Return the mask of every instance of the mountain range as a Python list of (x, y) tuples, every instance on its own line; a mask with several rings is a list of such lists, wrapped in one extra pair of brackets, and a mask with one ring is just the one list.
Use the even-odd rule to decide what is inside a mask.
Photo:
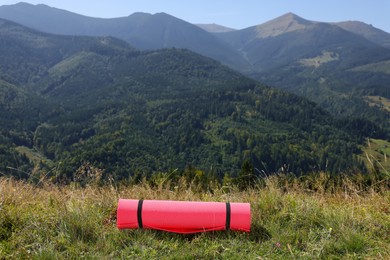
[(386, 138), (386, 133), (365, 119), (341, 121), (308, 100), (276, 89), (267, 87), (211, 59), (184, 49), (166, 49), (141, 52), (123, 41), (111, 37), (63, 36), (44, 33), (4, 20), (0, 20), (1, 55), (0, 66), (0, 173), (7, 175), (40, 179), (42, 174), (57, 181), (72, 178), (74, 172), (85, 162), (100, 168), (116, 179), (132, 178), (137, 174), (143, 175), (191, 165), (218, 174), (236, 174), (245, 161), (250, 161), (259, 172), (273, 173), (282, 168), (298, 174), (322, 170), (333, 172), (363, 170), (364, 166), (357, 156), (360, 151), (359, 146), (366, 136)]
[(220, 61), (234, 68), (239, 69), (245, 68), (248, 64), (235, 49), (219, 39), (196, 26), (164, 13), (158, 13), (153, 15), (145, 13), (135, 13), (127, 17), (109, 19), (93, 18), (80, 15), (43, 5), (32, 5), (25, 3), (21, 3), (14, 5), (0, 7), (0, 18), (4, 18), (35, 29), (53, 34), (70, 35), (99, 36), (112, 36), (126, 41), (135, 47), (144, 50), (156, 49), (173, 47), (180, 48), (185, 48)]
[[(243, 164), (249, 161), (259, 173), (273, 173), (281, 170), (301, 174), (316, 171), (342, 172), (367, 171), (359, 155), (366, 137), (388, 139), (388, 112), (363, 100), (364, 95), (374, 90), (383, 96), (382, 84), (388, 82), (386, 68), (390, 50), (363, 37), (335, 25), (308, 21), (293, 14), (288, 14), (265, 24), (245, 29), (213, 33), (164, 13), (154, 15), (137, 13), (124, 18), (110, 19), (89, 18), (41, 5), (35, 6), (22, 3), (17, 5), (0, 7), (0, 25), (0, 173), (22, 177), (44, 173), (52, 179), (69, 179), (81, 164), (88, 162), (118, 179), (130, 178), (136, 175), (194, 166), (220, 175), (227, 174), (234, 176)], [(278, 87), (298, 92), (305, 90), (306, 96), (319, 99), (321, 106), (334, 108), (326, 110), (305, 98), (263, 85), (256, 80), (279, 83)], [(346, 117), (341, 111), (348, 106), (353, 116)], [(364, 85), (351, 86), (343, 82), (356, 82)], [(215, 57), (210, 57), (201, 51), (210, 51)]]
[[(389, 99), (390, 63), (390, 34), (366, 24), (356, 21), (333, 23), (325, 23), (306, 20), (292, 13), (289, 13), (262, 24), (239, 30), (235, 30), (218, 25), (195, 25), (164, 13), (151, 14), (143, 13), (135, 13), (126, 17), (107, 19), (88, 17), (43, 5), (32, 5), (25, 3), (0, 7), (0, 17), (45, 32), (64, 35), (109, 36), (121, 39), (142, 50), (152, 50), (164, 48), (185, 48), (218, 61), (250, 77), (265, 83), (306, 97), (314, 101), (335, 115), (351, 116), (362, 113), (369, 113), (373, 119), (380, 123), (384, 116), (377, 116), (372, 112), (366, 96), (380, 96)], [(346, 95), (350, 97), (346, 100), (339, 98)]]
[[(390, 66), (389, 68), (390, 50), (386, 44), (389, 34), (361, 23), (355, 22), (332, 24), (309, 21), (290, 13), (263, 24), (230, 32), (214, 34), (238, 49), (251, 65), (251, 72), (246, 74), (267, 84), (281, 88), (306, 97), (314, 101), (335, 115), (354, 116), (358, 114), (368, 114), (378, 122), (388, 122), (386, 115), (376, 116), (377, 112), (370, 111), (369, 104), (365, 101), (367, 96), (381, 96), (389, 99)], [(347, 30), (342, 28), (347, 24), (355, 24)], [(366, 32), (371, 29), (371, 33)]]

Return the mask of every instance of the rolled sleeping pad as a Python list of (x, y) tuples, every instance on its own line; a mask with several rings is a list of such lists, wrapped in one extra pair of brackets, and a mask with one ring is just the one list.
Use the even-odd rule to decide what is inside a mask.
[(228, 230), (242, 231), (245, 232), (250, 232), (251, 216), (249, 203), (200, 202), (175, 201), (155, 200), (141, 200), (119, 199), (117, 211), (117, 227), (120, 229), (134, 229), (139, 228), (159, 230), (186, 234), (211, 231)]

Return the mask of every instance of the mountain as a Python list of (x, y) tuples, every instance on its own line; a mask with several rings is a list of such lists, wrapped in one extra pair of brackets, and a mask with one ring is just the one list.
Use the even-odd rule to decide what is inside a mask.
[(388, 48), (390, 48), (390, 34), (386, 32), (365, 23), (357, 21), (349, 21), (345, 22), (342, 22), (334, 24), (346, 30), (361, 36), (372, 42), (373, 42), (381, 46)]
[[(237, 49), (241, 51), (242, 55), (251, 63), (255, 71), (265, 71), (283, 65), (290, 65), (301, 61), (301, 59), (313, 58), (319, 55), (325, 51), (334, 53), (334, 55), (339, 57), (343, 56), (343, 61), (342, 66), (350, 66), (344, 63), (347, 58), (353, 67), (357, 62), (363, 63), (367, 61), (357, 61), (361, 56), (361, 51), (367, 52), (367, 56), (363, 56), (369, 62), (375, 62), (389, 58), (389, 52), (361, 37), (342, 29), (337, 26), (325, 23), (311, 22), (291, 13), (282, 16), (263, 24), (236, 31), (216, 34), (219, 37)], [(333, 66), (337, 59), (333, 59)], [(379, 51), (383, 55), (378, 55)]]
[(366, 136), (381, 137), (381, 129), (364, 120), (339, 121), (315, 104), (303, 98), (264, 86), (211, 59), (184, 49), (169, 49), (149, 51), (136, 50), (123, 41), (108, 37), (66, 36), (53, 35), (36, 31), (5, 20), (0, 20), (1, 57), (0, 64), (0, 170), (3, 174), (39, 180), (42, 176), (58, 181), (71, 179), (77, 168), (87, 163), (104, 170), (105, 177), (111, 176), (116, 179), (127, 179), (162, 171), (193, 166), (217, 175), (222, 178), (225, 173), (235, 177), (243, 164), (248, 162), (261, 172), (272, 173), (283, 169), (299, 174), (322, 170), (337, 173), (341, 171), (365, 171), (365, 166), (354, 156), (360, 152), (359, 146)]
[(217, 35), (225, 41), (234, 46), (235, 48), (240, 49), (251, 42), (255, 40), (278, 36), (279, 35), (290, 32), (306, 28), (306, 26), (313, 23), (301, 18), (292, 13), (289, 13), (268, 22), (255, 26), (249, 27), (245, 29), (239, 30), (218, 34)]
[(158, 13), (153, 15), (145, 13), (135, 13), (127, 17), (107, 19), (88, 17), (43, 5), (33, 5), (25, 3), (21, 3), (13, 5), (5, 5), (0, 7), (0, 18), (7, 19), (37, 30), (54, 34), (69, 35), (102, 36), (110, 36), (119, 38), (128, 42), (135, 47), (144, 50), (176, 47), (177, 48), (185, 48), (206, 56), (213, 58), (238, 70), (246, 70), (248, 65), (238, 52), (230, 46), (209, 33), (192, 24), (179, 19), (164, 13)]
[[(127, 17), (109, 19), (93, 18), (80, 15), (42, 5), (21, 4), (0, 7), (0, 17), (14, 21), (32, 28), (51, 33), (67, 35), (112, 36), (129, 42), (133, 46), (140, 49), (185, 48), (214, 59), (257, 80), (306, 96), (318, 103), (323, 104), (329, 93), (322, 100), (322, 95), (318, 96), (317, 85), (321, 82), (320, 89), (326, 89), (330, 86), (335, 95), (360, 92), (360, 96), (379, 94), (386, 98), (388, 74), (382, 72), (387, 69), (372, 70), (388, 63), (390, 50), (385, 48), (388, 37), (386, 33), (374, 28), (367, 28), (361, 25), (347, 26), (348, 23), (332, 24), (308, 21), (292, 13), (288, 13), (266, 23), (244, 29), (225, 32), (211, 33), (191, 24), (164, 13), (151, 14), (135, 13)], [(332, 113), (338, 114), (345, 109), (334, 111), (333, 106), (325, 105), (326, 109), (332, 108)], [(357, 113), (356, 109), (352, 109), (346, 116)], [(212, 27), (220, 29), (218, 25), (207, 25), (208, 29)]]
[(220, 33), (214, 35), (238, 49), (252, 66), (252, 72), (248, 75), (267, 84), (281, 88), (306, 97), (314, 101), (335, 115), (351, 117), (363, 114), (378, 123), (388, 125), (388, 112), (380, 108), (373, 107), (366, 101), (366, 96), (377, 95), (388, 98), (390, 76), (387, 72), (389, 69), (390, 53), (388, 49), (356, 33), (345, 30), (338, 25), (326, 23), (308, 21), (292, 13), (289, 13), (263, 24), (232, 32)]
[(195, 24), (199, 27), (206, 31), (211, 33), (215, 33), (226, 32), (235, 31), (235, 29), (234, 29), (220, 25), (216, 24), (212, 23), (214, 24)]

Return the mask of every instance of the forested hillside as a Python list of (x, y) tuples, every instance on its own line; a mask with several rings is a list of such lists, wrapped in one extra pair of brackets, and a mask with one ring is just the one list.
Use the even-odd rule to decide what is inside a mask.
[(0, 26), (1, 47), (0, 74), (1, 93), (0, 104), (1, 161), (0, 170), (3, 175), (38, 178), (40, 174), (57, 181), (72, 179), (75, 172), (80, 166), (90, 165), (101, 169), (104, 175), (119, 179), (190, 167), (198, 168), (215, 177), (222, 178), (225, 174), (236, 175), (243, 169), (254, 175), (281, 171), (302, 174), (319, 171), (326, 171), (334, 173), (365, 170), (364, 164), (356, 157), (360, 152), (359, 145), (368, 137), (387, 137), (386, 133), (368, 121), (349, 119), (341, 121), (306, 99), (264, 86), (233, 71), (217, 62), (186, 50), (170, 49), (143, 52), (134, 49), (124, 42), (111, 38), (56, 36), (42, 33), (2, 20)]

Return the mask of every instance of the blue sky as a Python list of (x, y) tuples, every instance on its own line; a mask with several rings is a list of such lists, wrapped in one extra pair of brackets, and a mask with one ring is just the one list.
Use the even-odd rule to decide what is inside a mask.
[[(43, 3), (51, 6), (89, 16), (109, 18), (116, 17), (127, 16), (135, 12), (145, 12), (149, 13), (164, 12), (192, 23), (215, 23), (238, 29), (240, 29), (259, 24), (275, 18), (288, 12), (292, 12), (308, 20), (328, 22), (335, 22), (351, 20), (358, 20), (372, 25), (385, 31), (390, 32), (390, 0), (139, 0), (135, 1), (131, 0), (23, 0), (26, 2), (34, 4)], [(0, 5), (13, 4), (21, 2), (13, 0), (0, 0)]]

